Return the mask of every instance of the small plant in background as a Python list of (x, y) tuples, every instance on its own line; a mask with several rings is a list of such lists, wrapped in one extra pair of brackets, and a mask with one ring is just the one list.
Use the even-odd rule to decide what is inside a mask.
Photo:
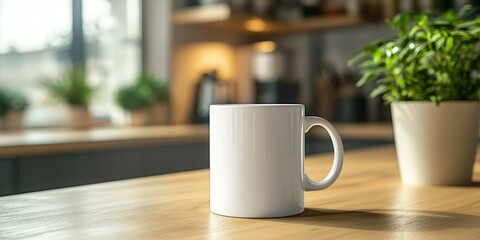
[(27, 98), (23, 95), (17, 92), (10, 92), (9, 97), (9, 99), (11, 111), (14, 111), (23, 112), (28, 108), (29, 104)]
[(145, 108), (151, 105), (154, 101), (154, 95), (150, 88), (145, 85), (139, 84), (137, 82), (130, 85), (123, 86), (117, 91), (116, 96), (116, 101), (119, 106), (124, 109), (131, 111), (140, 109)]
[(135, 80), (133, 83), (122, 87), (118, 90), (115, 97), (118, 105), (123, 109), (131, 112), (131, 121), (132, 125), (137, 126), (152, 124), (165, 124), (167, 120), (167, 107), (165, 103), (168, 102), (168, 85), (157, 78), (154, 75), (146, 73), (141, 73)]
[(25, 96), (17, 92), (7, 90), (3, 89), (0, 89), (0, 118), (4, 117), (7, 114), (12, 111), (21, 112), (25, 111), (28, 107), (28, 102)]
[(377, 86), (371, 93), (371, 97), (382, 95), (386, 104), (401, 101), (431, 101), (437, 104), (446, 100), (478, 100), (480, 96), (480, 18), (473, 16), (476, 10), (468, 5), (457, 12), (449, 11), (440, 16), (432, 18), (425, 14), (409, 14), (405, 13), (397, 15), (388, 23), (397, 33), (395, 37), (388, 39), (382, 39), (365, 46), (362, 52), (348, 62), (350, 66), (358, 64), (363, 77), (357, 82), (357, 86), (362, 86), (374, 80)]
[(76, 106), (88, 106), (91, 102), (97, 90), (97, 88), (89, 84), (86, 77), (86, 72), (84, 67), (78, 66), (69, 71), (63, 74), (60, 78), (56, 79), (51, 79), (45, 80), (41, 82), (42, 86), (49, 92), (52, 97), (56, 99), (69, 105)]
[(153, 93), (154, 97), (155, 102), (168, 102), (169, 97), (168, 90), (168, 86), (166, 82), (159, 79), (153, 75), (148, 73), (143, 73), (137, 78), (137, 82), (142, 85), (145, 85), (149, 87)]
[(0, 118), (3, 118), (10, 110), (10, 105), (7, 92), (5, 90), (1, 90), (0, 88)]
[(68, 105), (69, 105), (69, 112), (70, 118), (69, 127), (75, 129), (88, 128), (92, 126), (92, 118), (88, 108), (89, 105), (93, 99), (96, 92), (97, 92), (98, 88), (88, 83), (85, 68), (82, 66), (76, 66), (71, 70), (66, 72), (58, 78), (54, 79), (48, 79), (41, 82), (41, 84), (49, 93), (53, 98)]
[(28, 107), (28, 102), (25, 96), (17, 92), (4, 89), (0, 89), (0, 129), (15, 130), (19, 130), (23, 128), (23, 118), (24, 114), (23, 113)]
[(147, 107), (157, 102), (168, 102), (168, 88), (167, 84), (161, 81), (153, 75), (146, 73), (141, 73), (132, 84), (121, 87), (117, 92), (116, 97), (116, 101), (118, 105), (122, 108), (126, 110), (136, 110)]

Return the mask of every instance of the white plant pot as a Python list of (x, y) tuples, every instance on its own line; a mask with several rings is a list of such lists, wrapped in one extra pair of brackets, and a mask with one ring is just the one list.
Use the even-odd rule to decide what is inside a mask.
[(413, 185), (463, 185), (470, 184), (472, 180), (472, 173), (477, 149), (480, 106), (479, 101), (451, 101), (443, 102), (438, 106), (430, 102), (399, 102), (391, 105), (396, 148), (402, 182)]
[(92, 125), (92, 118), (90, 113), (88, 109), (88, 107), (82, 106), (70, 106), (70, 116), (69, 127), (73, 129), (86, 129), (91, 127)]

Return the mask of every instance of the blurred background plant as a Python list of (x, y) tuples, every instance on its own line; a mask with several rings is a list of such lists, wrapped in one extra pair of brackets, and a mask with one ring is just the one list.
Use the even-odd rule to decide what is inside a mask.
[(158, 124), (162, 124), (166, 122), (160, 119), (165, 119), (166, 111), (166, 106), (159, 106), (159, 104), (165, 104), (168, 100), (168, 85), (164, 82), (163, 82), (152, 74), (146, 73), (145, 72), (140, 74), (132, 84), (126, 85), (118, 89), (116, 93), (115, 99), (117, 103), (121, 108), (130, 112), (132, 119), (132, 125), (145, 125), (153, 123)]
[(65, 72), (61, 77), (52, 79), (48, 79), (41, 82), (41, 85), (48, 91), (51, 96), (57, 100), (69, 105), (76, 106), (82, 106), (86, 107), (91, 103), (98, 88), (89, 84), (86, 77), (86, 69), (82, 66), (76, 66), (70, 71)]
[(6, 89), (0, 89), (0, 118), (4, 116), (11, 111), (16, 111), (21, 112), (25, 111), (28, 107), (29, 105), (28, 101), (24, 95), (18, 92), (11, 91)]
[(27, 98), (22, 94), (18, 92), (7, 89), (0, 89), (0, 129), (17, 130), (22, 129), (23, 125), (24, 111), (28, 108), (29, 104)]
[(98, 91), (98, 87), (92, 85), (88, 82), (85, 67), (83, 66), (76, 66), (71, 69), (58, 78), (43, 80), (41, 84), (49, 93), (51, 97), (69, 106), (69, 114), (70, 118), (69, 125), (70, 128), (89, 128), (92, 124), (92, 118), (88, 108), (89, 104), (91, 104), (96, 92)]
[(0, 89), (0, 118), (2, 118), (7, 114), (10, 109), (10, 105), (8, 99), (7, 93), (3, 90)]
[(119, 88), (116, 94), (116, 102), (122, 109), (130, 111), (145, 108), (152, 104), (155, 100), (155, 96), (154, 93), (148, 84), (144, 84), (139, 77), (134, 83)]
[(18, 92), (10, 91), (12, 92), (9, 92), (8, 96), (10, 104), (10, 110), (13, 111), (24, 112), (29, 106), (29, 104), (27, 98), (22, 94)]
[(152, 91), (155, 103), (156, 102), (168, 102), (169, 98), (168, 91), (168, 85), (166, 81), (163, 81), (158, 78), (155, 75), (148, 73), (145, 72), (140, 74), (137, 79), (137, 82), (142, 85), (146, 85)]

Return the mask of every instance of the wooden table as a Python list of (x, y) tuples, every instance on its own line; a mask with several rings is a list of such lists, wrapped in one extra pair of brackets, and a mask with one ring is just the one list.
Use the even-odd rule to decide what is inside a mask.
[[(243, 219), (218, 216), (209, 212), (209, 182), (208, 171), (204, 170), (137, 179), (11, 196), (0, 198), (0, 239), (18, 238), (59, 239), (240, 239), (412, 239), (480, 239), (480, 159), (477, 155), (473, 185), (461, 187), (417, 187), (401, 185), (399, 179), (394, 146), (346, 152), (344, 169), (337, 183), (327, 190), (306, 193), (306, 209), (304, 213), (293, 217), (270, 219)], [(309, 158), (306, 163), (307, 172), (319, 178), (328, 168), (332, 157), (327, 154)]]

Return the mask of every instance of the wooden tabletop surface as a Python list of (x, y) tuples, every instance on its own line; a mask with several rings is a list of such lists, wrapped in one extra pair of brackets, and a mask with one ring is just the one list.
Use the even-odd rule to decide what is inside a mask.
[[(305, 213), (296, 216), (272, 219), (245, 219), (224, 217), (209, 213), (209, 171), (204, 170), (55, 190), (4, 197), (0, 198), (0, 239), (21, 238), (50, 239), (340, 239), (480, 239), (480, 158), (478, 154), (474, 174), (475, 183), (471, 186), (455, 187), (418, 187), (402, 185), (399, 180), (394, 146), (381, 147), (347, 152), (343, 171), (338, 181), (329, 189), (305, 194)], [(328, 170), (331, 156), (327, 154), (308, 158), (306, 162), (307, 172), (317, 180)]]

